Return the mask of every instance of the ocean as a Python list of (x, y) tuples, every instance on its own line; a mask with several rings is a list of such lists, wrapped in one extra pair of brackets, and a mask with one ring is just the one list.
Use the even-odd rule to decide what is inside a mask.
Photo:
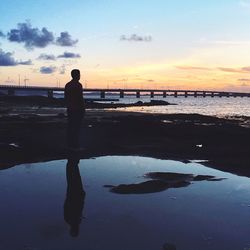
[[(171, 96), (166, 98), (158, 97), (153, 98), (153, 100), (164, 100), (170, 103), (175, 105), (162, 106), (140, 107), (136, 107), (120, 108), (116, 110), (123, 110), (136, 112), (153, 113), (169, 114), (178, 113), (192, 114), (194, 113), (204, 115), (208, 115), (220, 117), (242, 116), (246, 116), (250, 117), (250, 98), (233, 98), (221, 97), (223, 98), (215, 97), (214, 98), (208, 97), (205, 98), (201, 97), (196, 97), (198, 98), (190, 97), (186, 98), (181, 96), (177, 98)], [(120, 99), (120, 102), (131, 103), (139, 101), (151, 101), (151, 97), (145, 96), (139, 99), (131, 97)]]
[[(123, 99), (117, 94), (110, 93), (112, 94), (106, 93), (106, 99), (118, 99), (120, 103), (134, 103), (140, 101), (146, 102), (150, 102), (150, 100), (163, 100), (175, 105), (162, 106), (140, 107), (117, 108), (116, 110), (123, 111), (137, 112), (152, 113), (171, 114), (176, 113), (192, 114), (194, 113), (204, 115), (208, 115), (220, 117), (245, 116), (250, 117), (250, 98), (246, 97), (243, 98), (239, 97), (236, 98), (232, 97), (229, 98), (225, 97), (219, 98), (221, 97), (196, 97), (188, 97), (180, 96), (176, 98), (173, 96), (167, 96), (165, 99), (161, 96), (156, 96), (151, 99), (149, 95), (143, 96), (142, 94), (140, 98), (138, 98), (134, 95), (126, 95)], [(47, 96), (47, 92), (37, 91), (23, 91), (17, 91), (16, 94), (21, 96), (28, 95), (40, 95)], [(88, 93), (84, 93), (84, 97), (88, 99), (96, 98), (99, 99), (100, 97), (99, 92), (98, 94)], [(53, 97), (59, 98), (63, 98), (63, 92), (55, 92)], [(114, 103), (118, 103), (115, 100)]]

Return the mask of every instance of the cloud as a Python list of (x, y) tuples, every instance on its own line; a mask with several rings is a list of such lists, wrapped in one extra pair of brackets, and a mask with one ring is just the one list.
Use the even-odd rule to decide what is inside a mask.
[(41, 55), (37, 58), (40, 60), (51, 60), (55, 61), (56, 59), (56, 57), (54, 55), (50, 54), (39, 54)]
[(240, 72), (238, 69), (230, 68), (219, 67), (218, 69), (225, 72), (235, 73), (236, 72)]
[[(141, 78), (137, 76), (134, 80), (138, 81), (151, 82), (151, 83), (156, 81), (152, 79), (149, 79)], [(126, 80), (128, 80), (127, 78)]]
[(250, 72), (250, 67), (248, 66), (249, 67), (244, 67), (240, 69), (245, 72)]
[(9, 66), (26, 65), (31, 65), (32, 63), (32, 61), (31, 60), (25, 61), (16, 61), (13, 57), (13, 53), (8, 52), (4, 52), (4, 51), (0, 49), (0, 66)]
[(1, 30), (0, 33), (0, 37), (5, 37), (5, 35)]
[(28, 49), (32, 49), (36, 47), (41, 48), (43, 48), (47, 46), (52, 43), (53, 43), (54, 39), (54, 37), (53, 33), (49, 31), (44, 27), (40, 30), (37, 28), (32, 28), (31, 24), (27, 22), (25, 23), (18, 23), (17, 28), (18, 29), (12, 29), (8, 32), (7, 36), (9, 41), (14, 42), (20, 43), (24, 43), (24, 46)]
[(212, 70), (210, 68), (204, 67), (189, 66), (176, 66), (177, 69), (186, 70)]
[(152, 36), (148, 35), (149, 36), (142, 36), (135, 34), (133, 34), (129, 36), (123, 35), (120, 37), (121, 42), (122, 41), (128, 41), (143, 42), (151, 42), (152, 40)]
[(80, 54), (78, 54), (70, 52), (65, 52), (62, 54), (57, 56), (57, 57), (51, 54), (39, 54), (41, 55), (37, 58), (40, 60), (51, 60), (55, 61), (58, 58), (67, 58), (65, 59), (72, 58), (79, 58), (81, 57)]
[(60, 37), (59, 36), (56, 40), (56, 44), (62, 46), (66, 46), (70, 47), (76, 45), (74, 44), (78, 43), (78, 40), (77, 39), (75, 40), (72, 39), (70, 34), (66, 31), (65, 32), (61, 32)]
[(12, 56), (13, 54), (9, 52), (5, 52), (0, 49), (0, 66), (16, 66), (17, 64), (17, 63), (13, 57)]
[(65, 74), (66, 70), (66, 66), (64, 65), (62, 65), (59, 69), (59, 73), (61, 74)]
[(81, 57), (80, 54), (76, 54), (71, 52), (64, 52), (63, 54), (58, 56), (58, 58), (80, 58)]
[(43, 66), (40, 68), (40, 73), (45, 74), (51, 74), (55, 72), (56, 71), (56, 67), (52, 66), (47, 66), (49, 67)]
[(30, 60), (26, 60), (28, 61), (21, 61), (17, 64), (22, 65), (32, 65), (32, 61)]
[(250, 82), (250, 79), (244, 78), (240, 78), (242, 79), (238, 79), (238, 81), (245, 82)]
[(250, 84), (244, 83), (243, 84), (242, 82), (241, 87), (249, 87), (250, 85)]
[(218, 69), (225, 72), (232, 73), (249, 73), (250, 71), (250, 67), (234, 68), (229, 68), (219, 67)]
[(217, 70), (229, 73), (250, 73), (250, 66), (238, 68), (221, 67), (213, 68), (204, 67), (190, 66), (186, 65), (188, 66), (183, 65), (185, 66), (175, 66), (175, 68), (182, 70), (206, 70), (210, 71), (213, 70)]
[[(7, 34), (7, 39), (11, 42), (23, 43), (26, 49), (30, 50), (36, 48), (44, 48), (51, 44), (55, 44), (61, 46), (74, 46), (78, 41), (77, 39), (75, 40), (72, 39), (70, 34), (66, 31), (65, 32), (61, 32), (59, 37), (55, 38), (54, 34), (46, 28), (44, 27), (41, 29), (37, 28), (33, 28), (31, 24), (29, 22), (25, 22), (23, 23), (19, 23), (17, 24), (17, 28), (13, 29), (10, 30)], [(5, 36), (0, 30), (0, 36), (4, 37)]]

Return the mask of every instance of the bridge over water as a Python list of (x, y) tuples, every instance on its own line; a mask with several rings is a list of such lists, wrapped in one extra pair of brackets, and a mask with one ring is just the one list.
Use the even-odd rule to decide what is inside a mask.
[[(250, 97), (250, 93), (230, 92), (223, 91), (223, 92), (219, 91), (193, 90), (173, 90), (167, 89), (165, 90), (153, 89), (110, 89), (88, 88), (83, 90), (83, 92), (90, 92), (99, 94), (102, 99), (106, 99), (105, 98), (106, 93), (118, 93), (120, 96), (120, 98), (124, 98), (126, 94), (135, 94), (136, 98), (140, 98), (142, 94), (149, 94), (152, 99), (155, 95), (165, 98), (168, 96), (173, 96), (177, 98), (179, 96), (190, 97), (188, 96), (197, 97), (199, 96), (206, 97)], [(53, 98), (54, 92), (61, 92), (65, 89), (61, 87), (54, 87), (32, 86), (27, 86), (5, 85), (0, 85), (0, 90), (7, 91), (8, 96), (15, 95), (16, 92), (21, 90), (30, 91), (41, 91), (46, 92), (49, 98)]]

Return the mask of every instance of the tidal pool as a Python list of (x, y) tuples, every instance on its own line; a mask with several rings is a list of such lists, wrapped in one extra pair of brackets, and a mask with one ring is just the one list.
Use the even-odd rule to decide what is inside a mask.
[[(107, 156), (94, 159), (82, 160), (78, 163), (77, 159), (64, 160), (41, 163), (19, 165), (10, 169), (0, 171), (0, 221), (1, 225), (0, 238), (0, 250), (62, 250), (67, 249), (106, 250), (160, 250), (164, 249), (193, 250), (250, 249), (250, 179), (208, 168), (196, 162), (186, 164), (181, 162), (139, 157)], [(120, 187), (125, 188), (125, 192), (120, 192)], [(158, 174), (145, 175), (153, 172)], [(165, 176), (162, 180), (162, 172)]]

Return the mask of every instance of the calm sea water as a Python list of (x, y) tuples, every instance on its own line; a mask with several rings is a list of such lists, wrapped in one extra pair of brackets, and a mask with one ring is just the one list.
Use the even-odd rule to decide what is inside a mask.
[[(119, 95), (112, 95), (106, 94), (106, 98), (119, 99), (119, 103), (134, 103), (139, 101), (148, 102), (152, 100), (163, 100), (175, 105), (164, 106), (144, 107), (139, 107), (121, 108), (115, 110), (126, 111), (138, 112), (153, 113), (161, 113), (166, 114), (181, 113), (190, 114), (195, 113), (205, 115), (209, 115), (221, 117), (234, 116), (246, 116), (250, 117), (250, 98), (246, 97), (244, 98), (233, 98), (221, 97), (223, 98), (215, 97), (214, 98), (208, 97), (205, 98), (201, 97), (196, 97), (198, 98), (190, 97), (186, 98), (182, 96), (176, 98), (172, 96), (165, 98), (158, 96), (153, 97), (155, 98), (150, 98), (150, 96), (143, 96), (139, 99), (134, 96), (125, 96), (125, 98), (120, 98)], [(100, 98), (100, 96), (98, 95), (91, 96), (85, 95), (85, 97), (90, 98)], [(62, 97), (62, 94), (58, 93), (57, 97)]]
[[(177, 104), (175, 105), (164, 106), (144, 107), (134, 107), (118, 109), (118, 110), (122, 110), (138, 112), (155, 113), (171, 114), (176, 113), (183, 113), (190, 114), (195, 113), (205, 115), (209, 115), (221, 117), (230, 116), (246, 116), (250, 117), (250, 98), (225, 98), (227, 97), (220, 98), (214, 97), (216, 98), (206, 97), (207, 98), (199, 97), (196, 98), (192, 97), (187, 98), (183, 97), (174, 98), (176, 97), (169, 97), (165, 98), (157, 97), (152, 100), (164, 100), (172, 104)], [(138, 99), (136, 98), (126, 98), (120, 102), (131, 103), (138, 101)], [(148, 97), (143, 97), (139, 100), (146, 101), (150, 101), (151, 99)]]
[[(164, 100), (176, 105), (163, 106), (145, 107), (136, 107), (116, 109), (116, 110), (137, 112), (156, 113), (170, 114), (175, 113), (184, 113), (188, 114), (193, 113), (223, 117), (228, 116), (246, 116), (250, 117), (250, 98), (246, 97), (244, 98), (236, 97), (238, 98), (229, 97), (231, 98), (223, 97), (222, 98), (216, 97), (213, 98), (209, 97), (204, 98), (202, 97), (196, 97), (198, 98), (190, 97), (186, 98), (181, 96), (177, 98), (170, 96), (166, 98), (155, 96), (152, 100)], [(113, 94), (111, 95), (107, 93), (105, 98), (119, 99), (119, 103), (134, 103), (138, 101), (150, 101), (151, 99), (150, 96), (143, 96), (139, 99), (134, 96), (125, 96), (125, 98), (120, 99), (118, 95)], [(16, 95), (25, 95), (29, 94), (34, 95), (42, 95), (46, 96), (46, 92), (35, 92), (17, 91)], [(84, 96), (87, 98), (100, 98), (100, 95), (91, 95), (85, 94)], [(63, 98), (63, 92), (57, 92), (53, 95), (58, 98)]]
[[(0, 250), (76, 250), (80, 249), (97, 250), (162, 250), (164, 244), (170, 244), (178, 250), (222, 250), (250, 249), (250, 179), (223, 172), (205, 167), (198, 163), (185, 164), (180, 162), (139, 157), (120, 157), (109, 156), (94, 159), (82, 160), (78, 165), (80, 170), (68, 175), (68, 183), (66, 176), (67, 160), (56, 161), (41, 163), (20, 165), (10, 169), (0, 171), (0, 219), (1, 223)], [(131, 184), (145, 182), (144, 174), (152, 171), (206, 175), (211, 175), (227, 179), (219, 181), (195, 181), (184, 187), (171, 188), (161, 192), (142, 194), (122, 194), (112, 193), (105, 185)], [(70, 222), (78, 221), (80, 231), (72, 237), (70, 229)], [(74, 184), (81, 183), (86, 195), (83, 199), (77, 195), (78, 191)]]

